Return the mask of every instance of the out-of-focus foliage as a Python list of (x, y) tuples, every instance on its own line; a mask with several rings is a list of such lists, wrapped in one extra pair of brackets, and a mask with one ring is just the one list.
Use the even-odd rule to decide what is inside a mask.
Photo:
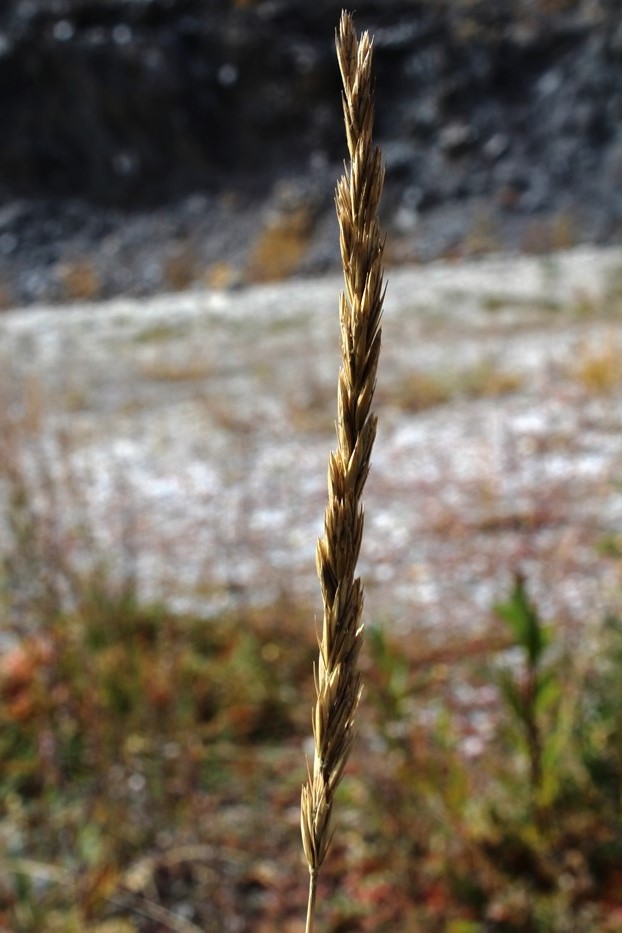
[[(140, 603), (132, 577), (130, 542), (126, 580), (112, 581), (100, 559), (80, 570), (72, 553), (95, 546), (86, 526), (69, 537), (56, 518), (66, 495), (77, 494), (69, 469), (61, 487), (51, 466), (20, 454), (34, 449), (25, 435), (3, 449), (1, 481), (9, 508), (0, 578), (3, 644), (0, 659), (0, 929), (113, 933), (242, 929), (300, 930), (307, 881), (299, 834), (299, 799), (309, 745), (313, 661), (317, 654), (312, 610), (285, 601), (261, 610), (238, 610), (206, 621)], [(503, 620), (472, 641), (448, 632), (442, 645), (416, 630), (398, 637), (378, 623), (368, 626), (359, 736), (339, 799), (339, 829), (322, 879), (321, 926), (328, 931), (394, 931), (619, 933), (622, 925), (622, 621), (608, 617), (598, 632), (583, 629), (573, 636), (580, 649), (571, 651), (555, 622), (545, 624), (522, 576), (496, 610)], [(620, 560), (613, 537), (599, 543), (604, 560)]]
[[(0, 922), (9, 929), (186, 930), (221, 928), (238, 921), (262, 930), (295, 927), (304, 898), (304, 869), (299, 856), (297, 806), (311, 695), (308, 679), (315, 647), (304, 613), (288, 605), (204, 622), (94, 591), (75, 612), (59, 614), (3, 655), (0, 671), (0, 831), (3, 841)], [(513, 728), (526, 720), (497, 687), (499, 662), (522, 671), (504, 632), (492, 632), (489, 639), (431, 650), (421, 640), (392, 638), (380, 628), (370, 628), (359, 741), (340, 800), (341, 826), (326, 873), (326, 930), (392, 930), (401, 925), (414, 930), (619, 930), (622, 907), (619, 867), (622, 859), (620, 692), (622, 626), (611, 618), (602, 629), (598, 651), (584, 670), (571, 672), (550, 631), (546, 665), (547, 679), (556, 684), (555, 704), (534, 707), (541, 735), (543, 780), (554, 769), (554, 790), (535, 808), (529, 780), (529, 744), (507, 744)], [(521, 583), (504, 606), (541, 625)], [(547, 758), (568, 701), (575, 712), (562, 750)], [(516, 646), (525, 651), (526, 631), (515, 629)]]

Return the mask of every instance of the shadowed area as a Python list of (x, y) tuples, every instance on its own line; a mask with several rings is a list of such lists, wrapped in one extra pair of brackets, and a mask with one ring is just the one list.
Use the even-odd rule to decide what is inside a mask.
[[(219, 285), (319, 273), (337, 266), (332, 193), (344, 153), (333, 36), (341, 5), (327, 0), (311, 4), (280, 0), (210, 0), (16, 0), (0, 9), (0, 104), (4, 120), (0, 153), (0, 307), (43, 298), (56, 300), (151, 292), (201, 281)], [(358, 4), (358, 22), (374, 32), (378, 99), (377, 136), (388, 168), (383, 213), (389, 263), (476, 254), (511, 247), (534, 253), (620, 238), (622, 210), (622, 146), (619, 133), (622, 111), (619, 10), (613, 0), (573, 3), (532, 0), (488, 2), (390, 2)]]

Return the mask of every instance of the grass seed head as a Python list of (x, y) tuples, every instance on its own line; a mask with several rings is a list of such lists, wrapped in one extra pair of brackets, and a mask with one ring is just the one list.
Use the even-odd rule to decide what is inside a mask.
[(312, 930), (317, 875), (332, 840), (332, 811), (334, 794), (346, 765), (354, 737), (354, 720), (361, 693), (358, 658), (362, 642), (363, 585), (355, 573), (362, 540), (363, 520), (361, 498), (368, 473), (377, 420), (371, 412), (381, 340), (381, 319), (384, 294), (382, 257), (384, 244), (379, 233), (378, 209), (384, 177), (380, 153), (371, 143), (374, 113), (372, 78), (372, 40), (366, 31), (358, 39), (351, 15), (343, 11), (336, 39), (337, 55), (343, 83), (343, 108), (350, 162), (336, 188), (336, 208), (340, 231), (340, 246), (345, 285), (339, 304), (341, 367), (338, 383), (337, 449), (329, 456), (328, 493), (323, 536), (317, 543), (316, 562), (323, 600), (323, 619), (315, 680), (317, 697), (313, 715), (314, 765), (302, 792), (301, 819), (303, 846), (311, 875), (307, 930)]

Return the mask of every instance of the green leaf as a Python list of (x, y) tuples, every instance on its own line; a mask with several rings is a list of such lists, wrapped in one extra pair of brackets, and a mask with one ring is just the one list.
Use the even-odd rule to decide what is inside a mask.
[(552, 669), (545, 672), (540, 672), (536, 682), (536, 704), (540, 712), (550, 709), (558, 700), (562, 692), (561, 688), (560, 679), (556, 670)]
[(544, 651), (550, 642), (550, 634), (540, 618), (536, 607), (529, 599), (526, 589), (524, 578), (521, 574), (517, 574), (512, 592), (508, 601), (496, 604), (494, 608), (497, 615), (507, 623), (512, 631), (518, 645), (523, 648), (527, 656), (530, 666), (537, 667)]

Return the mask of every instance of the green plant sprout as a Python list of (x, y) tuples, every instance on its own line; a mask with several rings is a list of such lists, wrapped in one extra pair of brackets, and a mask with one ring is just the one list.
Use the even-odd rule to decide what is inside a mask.
[(531, 797), (537, 824), (544, 819), (543, 797), (545, 746), (544, 715), (560, 697), (560, 685), (556, 670), (545, 664), (545, 656), (552, 639), (550, 628), (544, 624), (535, 605), (528, 596), (525, 578), (521, 573), (516, 573), (512, 591), (508, 600), (495, 605), (496, 614), (506, 622), (514, 637), (516, 646), (522, 651), (522, 666), (517, 670), (504, 670), (499, 677), (499, 685), (508, 707), (519, 725), (526, 745), (529, 767), (529, 780)]

